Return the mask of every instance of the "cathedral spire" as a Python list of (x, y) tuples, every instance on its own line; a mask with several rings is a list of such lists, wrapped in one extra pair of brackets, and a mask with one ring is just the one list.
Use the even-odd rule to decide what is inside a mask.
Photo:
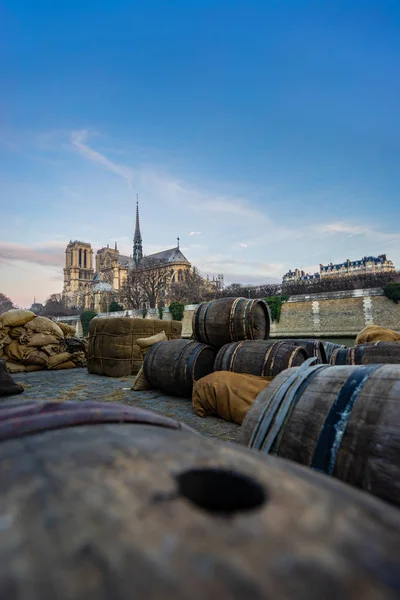
[(143, 256), (142, 243), (142, 239), (140, 230), (139, 213), (138, 195), (137, 193), (136, 210), (136, 222), (134, 238), (133, 245), (133, 258), (136, 265), (140, 262)]

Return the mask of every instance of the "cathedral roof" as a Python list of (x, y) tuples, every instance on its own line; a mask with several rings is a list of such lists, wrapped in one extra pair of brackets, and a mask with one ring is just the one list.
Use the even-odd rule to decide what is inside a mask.
[(154, 259), (170, 263), (178, 263), (185, 262), (189, 264), (188, 259), (184, 256), (178, 246), (174, 248), (170, 249), (149, 255), (146, 256), (146, 258)]
[(119, 264), (122, 266), (132, 266), (133, 260), (130, 256), (120, 254), (118, 258)]
[(113, 289), (112, 285), (103, 281), (99, 281), (101, 282), (95, 284), (92, 289), (94, 293), (99, 291), (102, 292), (106, 292), (114, 290)]

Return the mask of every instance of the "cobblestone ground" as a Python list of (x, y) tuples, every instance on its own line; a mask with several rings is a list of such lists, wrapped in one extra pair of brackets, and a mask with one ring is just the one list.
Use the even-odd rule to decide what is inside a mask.
[(12, 375), (13, 379), (24, 386), (24, 392), (20, 395), (5, 397), (1, 398), (2, 401), (21, 402), (21, 400), (50, 401), (62, 402), (68, 400), (80, 401), (91, 400), (120, 403), (151, 410), (185, 423), (205, 435), (223, 440), (230, 441), (235, 439), (238, 426), (217, 417), (211, 417), (202, 418), (197, 416), (190, 400), (163, 395), (163, 393), (155, 390), (139, 392), (130, 390), (134, 377), (118, 378), (111, 378), (88, 374), (86, 369), (79, 368), (61, 371), (41, 371), (16, 374)]

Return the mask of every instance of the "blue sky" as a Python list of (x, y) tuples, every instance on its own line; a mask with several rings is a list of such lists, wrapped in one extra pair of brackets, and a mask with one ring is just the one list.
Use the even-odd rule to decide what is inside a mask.
[(122, 252), (130, 254), (135, 214), (135, 196), (139, 194), (144, 248), (147, 253), (174, 246), (178, 235), (186, 256), (205, 273), (224, 273), (226, 282), (251, 283), (280, 280), (284, 272), (295, 267), (313, 271), (322, 263), (384, 252), (400, 267), (399, 196), (400, 170), (400, 2), (385, 0), (244, 0), (57, 1), (4, 0), (1, 16), (0, 177), (0, 289), (23, 307), (62, 289), (65, 244), (72, 238), (91, 242), (95, 250), (117, 240)]

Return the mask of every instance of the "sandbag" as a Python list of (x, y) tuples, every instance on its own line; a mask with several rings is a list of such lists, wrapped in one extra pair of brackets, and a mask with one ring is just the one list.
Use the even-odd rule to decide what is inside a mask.
[(64, 337), (74, 337), (76, 334), (76, 329), (75, 327), (61, 322), (56, 322), (57, 326), (60, 328), (64, 335)]
[(47, 334), (51, 334), (59, 338), (64, 338), (63, 333), (59, 326), (54, 322), (46, 317), (35, 316), (35, 318), (26, 324), (26, 330), (29, 332), (34, 332)]
[(26, 345), (29, 347), (40, 347), (59, 343), (56, 336), (50, 334), (38, 333), (34, 333), (27, 343)]
[(142, 356), (144, 356), (150, 347), (159, 342), (168, 340), (165, 331), (146, 338), (139, 338), (136, 342), (140, 349)]
[(71, 356), (71, 354), (67, 352), (64, 352), (59, 354), (51, 356), (48, 357), (48, 367), (49, 369), (53, 369), (58, 365), (66, 361), (70, 360)]
[(1, 347), (5, 345), (7, 345), (11, 343), (12, 339), (9, 335), (9, 332), (10, 328), (6, 327), (0, 329), (0, 345)]
[(50, 356), (57, 354), (59, 354), (64, 351), (65, 348), (61, 347), (63, 346), (59, 344), (53, 344), (49, 345), (43, 346), (40, 348)]
[(9, 373), (13, 374), (23, 372), (25, 372), (26, 369), (24, 365), (11, 361), (7, 360), (6, 362), (6, 366)]
[(9, 336), (14, 340), (18, 340), (25, 334), (25, 330), (24, 326), (16, 326), (18, 327), (13, 327), (9, 329)]
[(44, 369), (47, 368), (47, 364), (49, 358), (47, 354), (39, 349), (29, 349), (31, 350), (27, 355), (22, 358), (21, 363), (25, 365), (37, 365)]
[(33, 320), (36, 316), (32, 311), (20, 309), (12, 309), (0, 315), (0, 321), (4, 327), (5, 326), (14, 327), (27, 324), (29, 321)]
[(148, 338), (158, 333), (165, 332), (167, 339), (177, 339), (181, 337), (182, 323), (152, 319), (140, 319), (127, 317), (97, 318), (90, 321), (87, 357), (87, 365), (89, 373), (114, 377), (122, 377), (137, 374), (143, 362), (143, 358), (136, 340), (143, 338)]
[(369, 325), (362, 330), (357, 336), (355, 344), (358, 345), (370, 342), (387, 341), (400, 341), (400, 334), (390, 329), (385, 328), (375, 325)]
[(151, 389), (151, 384), (149, 383), (144, 375), (143, 369), (143, 365), (133, 380), (132, 388), (130, 388), (134, 391), (143, 391)]
[(272, 381), (273, 377), (260, 377), (252, 375), (223, 371), (218, 371), (205, 376), (194, 383), (192, 395), (192, 402), (197, 415), (203, 417), (210, 415), (217, 415), (226, 420), (241, 425), (250, 407), (259, 393)]
[(77, 352), (72, 353), (71, 357), (71, 361), (78, 367), (86, 367), (87, 365), (85, 352), (79, 351)]
[(22, 361), (25, 356), (31, 352), (31, 349), (29, 349), (24, 345), (20, 344), (17, 340), (13, 340), (6, 348), (5, 346), (5, 352), (8, 357), (13, 361), (18, 362)]
[(62, 363), (57, 364), (52, 370), (56, 370), (71, 369), (76, 368), (76, 366), (73, 362), (69, 360)]
[(28, 372), (32, 372), (37, 371), (44, 370), (44, 367), (40, 365), (36, 364), (25, 365), (25, 371)]

